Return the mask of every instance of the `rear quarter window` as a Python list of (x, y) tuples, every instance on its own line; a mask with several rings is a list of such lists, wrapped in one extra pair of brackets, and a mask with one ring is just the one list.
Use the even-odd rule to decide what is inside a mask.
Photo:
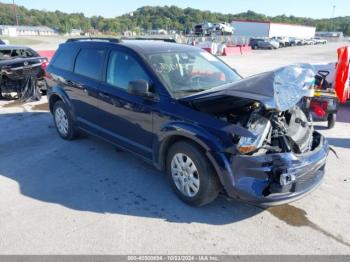
[(74, 71), (77, 74), (97, 80), (100, 80), (103, 67), (105, 56), (106, 51), (103, 49), (88, 48), (85, 48), (81, 49), (76, 59)]
[(75, 47), (69, 46), (60, 46), (52, 60), (50, 64), (52, 66), (55, 68), (62, 69), (68, 71), (73, 71), (73, 67), (75, 58), (78, 51), (79, 50)]

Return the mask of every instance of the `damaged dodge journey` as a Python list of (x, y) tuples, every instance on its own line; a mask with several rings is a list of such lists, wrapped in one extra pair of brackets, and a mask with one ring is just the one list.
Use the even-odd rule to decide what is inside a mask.
[(99, 137), (127, 151), (134, 153), (167, 173), (171, 186), (180, 199), (192, 206), (202, 206), (211, 202), (222, 192), (231, 198), (238, 199), (262, 206), (274, 206), (297, 200), (318, 187), (323, 180), (329, 147), (326, 139), (315, 130), (302, 109), (303, 100), (310, 92), (315, 81), (315, 74), (311, 66), (305, 65), (290, 66), (247, 78), (242, 78), (238, 73), (216, 57), (196, 47), (158, 41), (103, 39), (71, 39), (61, 45), (47, 69), (48, 99), (58, 133), (63, 139), (72, 140), (82, 131)]

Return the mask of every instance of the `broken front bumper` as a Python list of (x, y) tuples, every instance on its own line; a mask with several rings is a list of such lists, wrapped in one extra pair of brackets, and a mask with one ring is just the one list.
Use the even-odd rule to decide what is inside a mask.
[(232, 157), (230, 165), (232, 174), (232, 179), (230, 179), (230, 185), (225, 185), (226, 192), (229, 196), (264, 206), (271, 206), (283, 204), (294, 201), (302, 197), (320, 185), (324, 176), (326, 161), (329, 150), (329, 146), (327, 140), (320, 134), (315, 131), (314, 136), (315, 145), (313, 150), (305, 154), (299, 155), (292, 153), (285, 153), (257, 156), (245, 156), (241, 155)]

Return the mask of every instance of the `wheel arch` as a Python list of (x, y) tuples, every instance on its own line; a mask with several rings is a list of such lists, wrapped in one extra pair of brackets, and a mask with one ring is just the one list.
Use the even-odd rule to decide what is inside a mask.
[(74, 108), (68, 96), (65, 91), (61, 87), (55, 86), (49, 92), (48, 100), (50, 112), (53, 113), (54, 106), (57, 101), (63, 101), (68, 107), (71, 115), (74, 120), (76, 119)]
[(49, 108), (51, 113), (53, 113), (54, 106), (57, 101), (62, 101), (62, 98), (58, 95), (56, 94), (52, 94), (49, 99)]
[(223, 178), (226, 174), (222, 171), (227, 167), (222, 166), (227, 162), (223, 155), (223, 148), (219, 144), (215, 142), (214, 136), (210, 135), (207, 133), (193, 127), (188, 126), (189, 129), (185, 130), (183, 125), (180, 132), (178, 125), (177, 127), (173, 126), (174, 130), (166, 132), (161, 138), (158, 146), (155, 152), (155, 160), (157, 168), (161, 170), (165, 170), (167, 156), (170, 148), (177, 142), (184, 141), (192, 144), (202, 151), (208, 159), (215, 171), (222, 185), (223, 185), (227, 179)]

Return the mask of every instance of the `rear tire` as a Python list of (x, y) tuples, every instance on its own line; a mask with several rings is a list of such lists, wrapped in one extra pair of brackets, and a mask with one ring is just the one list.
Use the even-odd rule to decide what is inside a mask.
[(172, 188), (180, 199), (190, 206), (199, 207), (208, 204), (216, 199), (220, 190), (220, 184), (215, 171), (202, 151), (196, 146), (188, 142), (178, 142), (172, 146), (168, 152), (166, 164), (166, 169)]
[(63, 139), (68, 140), (73, 140), (77, 135), (78, 134), (75, 127), (75, 124), (72, 118), (67, 106), (66, 105), (63, 101), (57, 101), (54, 105), (53, 114), (55, 126), (58, 133)]
[(328, 122), (328, 129), (330, 129), (334, 128), (336, 121), (336, 115), (335, 113), (333, 114), (329, 114), (327, 118)]

